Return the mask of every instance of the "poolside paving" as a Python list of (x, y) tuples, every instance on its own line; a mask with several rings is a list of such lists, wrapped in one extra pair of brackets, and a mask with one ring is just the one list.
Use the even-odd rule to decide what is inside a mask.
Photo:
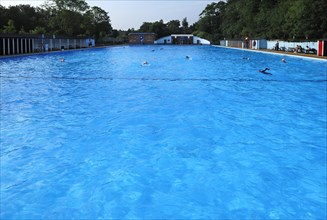
[(264, 51), (274, 53), (289, 55), (299, 56), (306, 57), (321, 59), (327, 60), (327, 56), (318, 56), (315, 54), (298, 53), (293, 52), (279, 51), (272, 50), (266, 49), (262, 49), (259, 51)]

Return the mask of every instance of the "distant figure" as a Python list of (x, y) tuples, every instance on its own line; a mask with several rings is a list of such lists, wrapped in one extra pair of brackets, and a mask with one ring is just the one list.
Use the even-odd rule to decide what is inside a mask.
[(283, 57), (283, 59), (281, 59), (281, 62), (286, 63), (286, 61)]
[(271, 74), (266, 71), (271, 69), (267, 68), (263, 69), (265, 70), (259, 70), (259, 72), (262, 72), (260, 73), (271, 75)]
[(66, 60), (63, 58), (58, 59), (61, 61), (59, 62), (64, 62)]
[(247, 36), (244, 41), (244, 48), (247, 48), (248, 50), (249, 46), (249, 39)]
[(193, 58), (187, 55), (186, 58), (187, 59), (191, 60)]
[(141, 64), (143, 65), (145, 66), (150, 64), (148, 63), (150, 62), (145, 61)]
[(252, 46), (254, 46), (251, 48), (255, 49), (256, 47), (256, 41), (254, 39), (253, 44)]
[(278, 51), (279, 49), (279, 41), (277, 41), (275, 46), (275, 50)]
[(298, 50), (299, 53), (302, 53), (303, 51), (303, 49), (301, 45), (299, 45)]
[(310, 52), (311, 48), (308, 46), (306, 46), (305, 54), (306, 52), (308, 54)]
[(244, 60), (249, 60), (251, 59), (247, 57), (243, 57)]

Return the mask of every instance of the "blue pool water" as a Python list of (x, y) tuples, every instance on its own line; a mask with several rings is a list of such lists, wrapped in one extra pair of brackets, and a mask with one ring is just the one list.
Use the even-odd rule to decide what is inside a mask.
[[(1, 219), (225, 219), (323, 219), (327, 218), (326, 207), (327, 77), (327, 62), (291, 57), (286, 57), (287, 63), (281, 63), (281, 56), (206, 46), (154, 46), (130, 47), (126, 46), (5, 59), (0, 60), (1, 84)], [(257, 71), (269, 66), (271, 75), (264, 75)], [(59, 62), (59, 57), (64, 57), (66, 62)], [(146, 60), (151, 64), (146, 66), (141, 65)], [(191, 60), (185, 59), (186, 55), (192, 56)]]

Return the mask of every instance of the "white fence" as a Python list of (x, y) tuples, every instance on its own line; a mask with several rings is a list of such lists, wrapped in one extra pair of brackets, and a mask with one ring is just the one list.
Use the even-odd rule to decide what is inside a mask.
[[(279, 48), (285, 48), (286, 50), (289, 48), (296, 48), (299, 44), (302, 48), (306, 48), (307, 46), (312, 49), (318, 49), (318, 43), (316, 42), (290, 42), (286, 41), (271, 40), (267, 41), (267, 40), (262, 39), (260, 40), (249, 40), (249, 48), (256, 49), (274, 49), (276, 45), (277, 41), (279, 42)], [(221, 46), (234, 47), (244, 47), (244, 43), (240, 40), (221, 40), (220, 43)], [(256, 42), (255, 46), (253, 45), (253, 41), (257, 41)]]

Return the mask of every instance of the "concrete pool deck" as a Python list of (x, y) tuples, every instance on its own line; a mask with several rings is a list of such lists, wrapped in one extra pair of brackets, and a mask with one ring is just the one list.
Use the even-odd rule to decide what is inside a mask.
[(212, 46), (217, 47), (232, 49), (248, 51), (263, 53), (275, 54), (277, 55), (286, 56), (290, 56), (301, 57), (305, 58), (318, 60), (327, 61), (327, 56), (318, 56), (314, 54), (297, 53), (291, 52), (282, 51), (278, 51), (266, 49), (254, 50), (256, 49), (249, 49), (233, 47), (230, 47), (215, 45)]
[(315, 54), (298, 53), (282, 51), (277, 51), (271, 50), (265, 49), (267, 50), (261, 50), (263, 51), (271, 53), (282, 54), (282, 55), (295, 56), (310, 58), (318, 59), (327, 60), (327, 56), (318, 56)]

